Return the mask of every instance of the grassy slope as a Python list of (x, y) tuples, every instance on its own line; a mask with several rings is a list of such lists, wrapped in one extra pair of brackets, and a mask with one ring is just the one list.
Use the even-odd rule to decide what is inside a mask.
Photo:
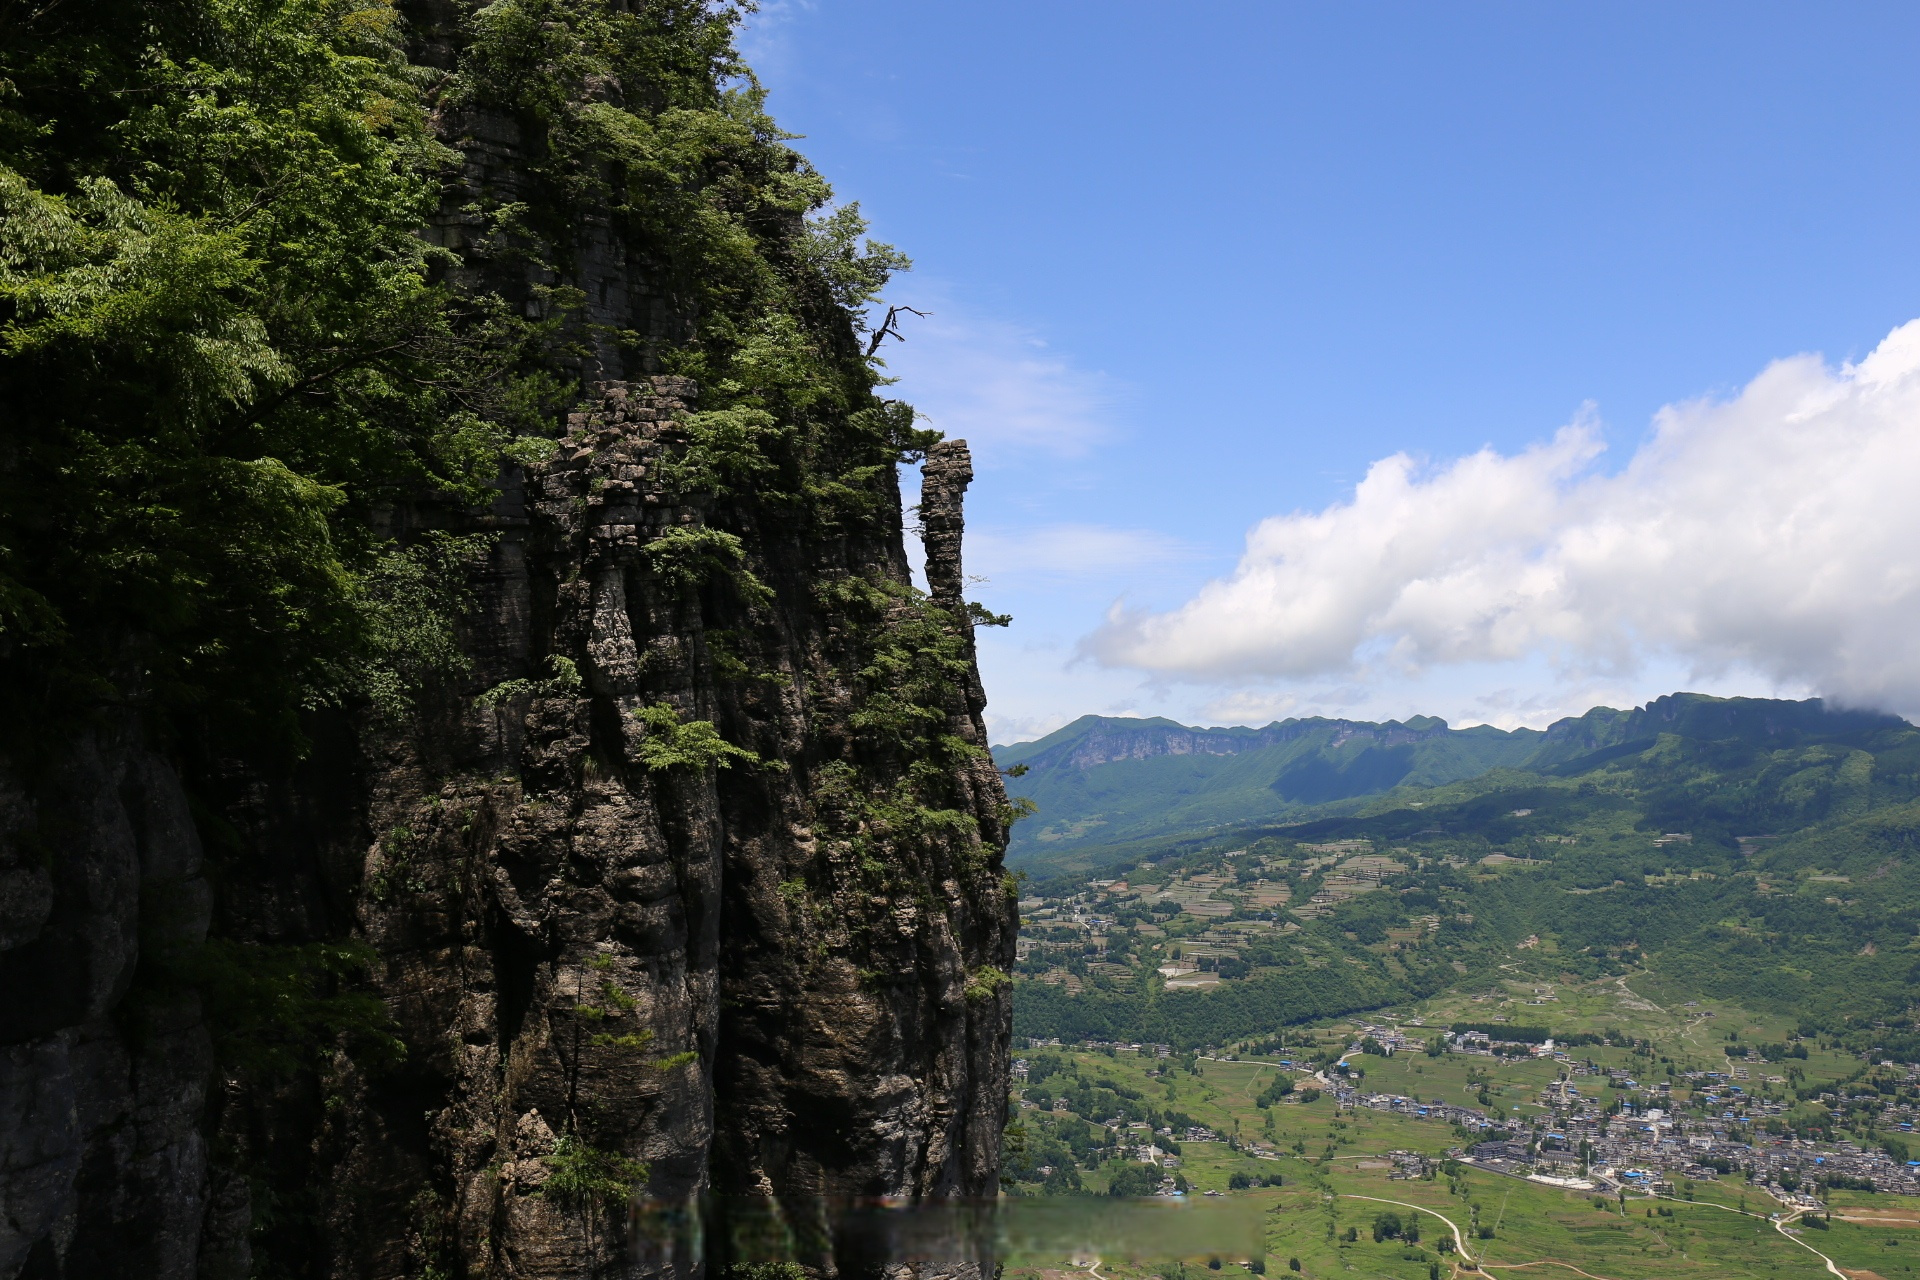
[[(1368, 742), (1336, 744), (1337, 730), (1321, 729), (1292, 741), (1229, 755), (1169, 755), (1113, 762), (1089, 769), (1039, 764), (1027, 776), (1009, 781), (1009, 793), (1035, 801), (1040, 813), (1016, 830), (1012, 861), (1054, 864), (1060, 853), (1084, 846), (1104, 846), (1232, 823), (1285, 820), (1315, 812), (1315, 804), (1286, 798), (1274, 786), (1291, 784), (1317, 801), (1319, 789), (1352, 785), (1353, 769), (1366, 769)], [(1403, 747), (1409, 769), (1393, 786), (1430, 787), (1478, 776), (1493, 768), (1517, 763), (1535, 749), (1530, 737), (1477, 728)], [(1072, 740), (1075, 725), (1038, 743), (995, 749), (995, 760), (1003, 768), (1044, 755), (1046, 750)]]
[[(1372, 1220), (1388, 1206), (1356, 1197), (1368, 1196), (1426, 1206), (1469, 1230), (1473, 1219), (1498, 1224), (1492, 1241), (1471, 1240), (1471, 1247), (1496, 1269), (1555, 1259), (1610, 1280), (1794, 1278), (1826, 1275), (1822, 1263), (1758, 1217), (1776, 1208), (1763, 1194), (1734, 1181), (1695, 1184), (1693, 1204), (1669, 1204), (1674, 1216), (1648, 1215), (1649, 1201), (1595, 1207), (1589, 1195), (1469, 1170), (1454, 1190), (1446, 1180), (1389, 1180), (1377, 1160), (1394, 1149), (1439, 1155), (1459, 1141), (1449, 1126), (1390, 1113), (1338, 1113), (1328, 1099), (1259, 1109), (1253, 1101), (1281, 1069), (1272, 1060), (1197, 1061), (1195, 1075), (1173, 1067), (1163, 1078), (1146, 1074), (1162, 1064), (1129, 1055), (1075, 1054), (1083, 1074), (1116, 1079), (1222, 1133), (1269, 1141), (1285, 1154), (1263, 1160), (1220, 1143), (1184, 1143), (1182, 1172), (1196, 1192), (1225, 1191), (1234, 1172), (1282, 1176), (1283, 1186), (1236, 1193), (1266, 1210), (1268, 1276), (1291, 1276), (1286, 1259), (1297, 1256), (1307, 1277), (1368, 1276), (1424, 1280), (1433, 1261), (1453, 1272), (1433, 1243), (1444, 1230), (1436, 1218), (1423, 1217), (1421, 1244), (1371, 1240)], [(1559, 1030), (1591, 1030), (1613, 1025), (1648, 1039), (1680, 1068), (1718, 1063), (1718, 1034), (1736, 1026), (1754, 1040), (1783, 1034), (1788, 1024), (1776, 1016), (1720, 1003), (1709, 1018), (1642, 998), (1647, 992), (1605, 981), (1560, 989), (1549, 1020)], [(1497, 1066), (1482, 1058), (1403, 1056), (1365, 1059), (1367, 1089), (1467, 1102), (1469, 1070), (1487, 1071), (1500, 1108), (1530, 1098), (1557, 1068), (1534, 1060)], [(1920, 1229), (1837, 1225), (1828, 1233), (1807, 1233), (1809, 1241), (1847, 1266), (1870, 1267), (1891, 1279), (1920, 1254)], [(1437, 1022), (1487, 1009), (1460, 993), (1401, 1011)], [(1162, 1259), (1105, 1259), (1100, 1271), (1113, 1280), (1173, 1274)], [(1857, 1065), (1846, 1055), (1818, 1054), (1806, 1064), (1811, 1080), (1838, 1079)], [(1647, 1064), (1627, 1050), (1595, 1047), (1579, 1051), (1604, 1065)], [(1905, 1199), (1836, 1192), (1836, 1203), (1905, 1206)], [(1528, 998), (1534, 984), (1531, 975), (1502, 987), (1516, 1004)], [(1220, 1273), (1245, 1277), (1248, 1272), (1229, 1259)], [(1573, 1274), (1556, 1268), (1527, 1267), (1523, 1274)], [(1305, 1031), (1298, 1038), (1326, 1042), (1327, 1032)], [(1105, 1186), (1099, 1172), (1088, 1175), (1090, 1190)], [(1357, 1242), (1342, 1239), (1349, 1225), (1359, 1227)], [(1205, 1267), (1189, 1266), (1191, 1280)]]
[[(1851, 756), (1882, 784), (1902, 778), (1909, 797), (1920, 772), (1920, 733), (1899, 721), (1866, 713), (1827, 711), (1819, 703), (1672, 695), (1633, 712), (1599, 708), (1546, 732), (1504, 732), (1484, 726), (1438, 736), (1401, 749), (1409, 771), (1380, 773), (1379, 749), (1358, 738), (1335, 746), (1342, 733), (1330, 723), (1290, 742), (1231, 755), (1161, 756), (1079, 769), (1061, 761), (1064, 748), (1104, 726), (1175, 726), (1171, 721), (1120, 721), (1088, 716), (1036, 742), (994, 749), (1002, 767), (1028, 761), (1033, 772), (1010, 783), (1011, 792), (1036, 801), (1040, 813), (1017, 827), (1010, 860), (1033, 873), (1103, 866), (1140, 847), (1193, 835), (1345, 815), (1419, 799), (1434, 803), (1516, 786), (1516, 772), (1543, 784), (1626, 771), (1653, 819), (1698, 825), (1705, 816), (1727, 835), (1795, 828), (1822, 814), (1795, 813), (1791, 799), (1832, 801), (1833, 784), (1821, 771)], [(1779, 768), (1760, 785), (1782, 804), (1755, 808), (1741, 792), (1758, 759), (1777, 755), (1813, 768), (1798, 784)], [(1251, 737), (1254, 730), (1208, 730)]]
[[(1187, 865), (1205, 864), (1208, 848), (1244, 844), (1290, 857), (1302, 843), (1350, 838), (1468, 864), (1451, 872), (1432, 866), (1395, 882), (1408, 892), (1358, 898), (1306, 931), (1395, 981), (1444, 961), (1480, 973), (1530, 934), (1561, 968), (1590, 976), (1646, 963), (1689, 990), (1793, 1015), (1874, 1018), (1899, 1014), (1920, 968), (1920, 809), (1912, 760), (1920, 730), (1870, 734), (1861, 744), (1811, 743), (1770, 750), (1660, 736), (1648, 747), (1583, 774), (1557, 778), (1504, 769), (1423, 793), (1406, 789), (1368, 801), (1363, 812), (1262, 833), (1254, 828), (1193, 842)], [(1246, 999), (1232, 985), (1181, 1000), (1218, 1008), (1223, 1017), (1182, 1016), (1199, 1043), (1248, 1032), (1225, 1006)], [(1439, 934), (1393, 950), (1374, 945), (1378, 929), (1402, 927), (1424, 910), (1459, 913)], [(1148, 1035), (1173, 1025), (1141, 1017), (1131, 1029), (1116, 1021), (1107, 1034)], [(1296, 1017), (1364, 1007), (1365, 992), (1345, 1003), (1298, 1009)], [(1499, 849), (1537, 862), (1493, 867), (1479, 860)], [(1895, 1022), (1889, 1053), (1920, 1034)], [(1058, 1003), (1061, 994), (1035, 992), (1023, 1007)], [(1658, 844), (1664, 831), (1691, 832), (1690, 842)], [(1773, 839), (1741, 843), (1734, 832), (1768, 833)], [(1284, 1012), (1260, 1006), (1259, 1017), (1272, 1026)]]

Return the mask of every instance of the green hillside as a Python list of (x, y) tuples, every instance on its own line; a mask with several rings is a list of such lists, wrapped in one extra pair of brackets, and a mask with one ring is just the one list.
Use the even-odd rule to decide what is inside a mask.
[(1535, 753), (1545, 735), (1531, 729), (1508, 733), (1486, 726), (1457, 731), (1429, 716), (1384, 723), (1315, 719), (1282, 721), (1262, 728), (1193, 728), (1163, 719), (1131, 719), (1087, 716), (1038, 741), (993, 749), (1002, 769), (1024, 764), (1028, 772), (1008, 784), (1010, 793), (1034, 801), (1039, 814), (1016, 830), (1009, 860), (1017, 865), (1050, 863), (1061, 854), (1220, 825), (1304, 815), (1317, 807), (1387, 792), (1397, 786), (1429, 787), (1474, 777), (1502, 765), (1517, 765)]
[[(1016, 1018), (1021, 1034), (1217, 1043), (1299, 1021), (1435, 995), (1520, 963), (1570, 980), (1649, 972), (1675, 989), (1772, 1012), (1905, 1061), (1920, 1060), (1920, 1039), (1907, 1014), (1920, 949), (1920, 730), (1891, 717), (1831, 712), (1815, 704), (1673, 696), (1632, 712), (1597, 711), (1533, 736), (1531, 769), (1500, 767), (1438, 787), (1401, 786), (1299, 822), (1236, 825), (1099, 851), (1117, 885), (1088, 886), (1086, 872), (1033, 873)], [(1049, 906), (1077, 895), (1107, 925), (1079, 930)], [(1185, 989), (1169, 988), (1157, 970), (1178, 958), (1204, 966)]]
[(1009, 782), (1009, 792), (1035, 803), (1037, 814), (1017, 828), (1009, 861), (1030, 871), (1086, 870), (1142, 851), (1169, 837), (1357, 812), (1380, 797), (1447, 786), (1509, 767), (1548, 777), (1570, 777), (1646, 753), (1663, 733), (1693, 741), (1732, 742), (1776, 749), (1809, 743), (1840, 742), (1904, 728), (1904, 722), (1874, 713), (1833, 710), (1816, 700), (1723, 699), (1676, 693), (1634, 710), (1599, 708), (1540, 730), (1503, 731), (1485, 725), (1456, 731), (1432, 716), (1382, 723), (1320, 719), (1288, 720), (1261, 727), (1195, 728), (1168, 720), (1086, 716), (1040, 740), (993, 749), (1001, 768), (1024, 766), (1027, 772)]

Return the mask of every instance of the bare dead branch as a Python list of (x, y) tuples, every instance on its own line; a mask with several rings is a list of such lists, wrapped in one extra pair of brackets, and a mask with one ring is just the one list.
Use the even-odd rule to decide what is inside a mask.
[(866, 353), (867, 358), (873, 357), (887, 337), (891, 336), (900, 341), (904, 341), (904, 336), (898, 326), (898, 318), (903, 313), (910, 313), (918, 317), (925, 318), (932, 314), (917, 309), (910, 306), (894, 306), (890, 305), (883, 323), (872, 333)]

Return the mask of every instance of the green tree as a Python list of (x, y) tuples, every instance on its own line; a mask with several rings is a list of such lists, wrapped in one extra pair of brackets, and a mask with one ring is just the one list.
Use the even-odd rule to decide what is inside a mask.
[(181, 0), (149, 6), (43, 7), (8, 34), (0, 66), (0, 398), (9, 406), (0, 463), (0, 677), (15, 708), (69, 715), (104, 703), (132, 703), (179, 724), (289, 740), (300, 711), (321, 702), (377, 697), (397, 706), (424, 682), (460, 666), (431, 617), (457, 607), (459, 567), (473, 547), (412, 552), (375, 536), (365, 517), (371, 505), (424, 494), (473, 503), (557, 401), (544, 361), (552, 328), (517, 318), (494, 297), (458, 297), (436, 282), (437, 254), (418, 232), (434, 210), (451, 154), (429, 136), (416, 74), (404, 58), (392, 9), (297, 0)]

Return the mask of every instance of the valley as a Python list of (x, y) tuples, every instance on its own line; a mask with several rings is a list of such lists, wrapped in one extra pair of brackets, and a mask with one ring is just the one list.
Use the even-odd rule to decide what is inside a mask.
[[(1196, 1055), (1153, 1045), (1046, 1046), (1021, 1052), (1007, 1168), (1010, 1194), (1126, 1193), (1251, 1198), (1263, 1209), (1267, 1274), (1280, 1275), (1297, 1258), (1303, 1275), (1451, 1276), (1469, 1257), (1490, 1274), (1552, 1259), (1603, 1277), (1826, 1275), (1819, 1253), (1881, 1275), (1904, 1274), (1920, 1250), (1915, 1182), (1899, 1135), (1912, 1128), (1918, 1068), (1868, 1068), (1846, 1053), (1817, 1045), (1786, 1074), (1724, 1040), (1730, 1031), (1749, 1044), (1793, 1033), (1780, 1019), (1731, 1006), (1667, 1008), (1647, 998), (1647, 978), (1558, 986), (1521, 972), (1490, 990), (1291, 1031), (1288, 1035)], [(1536, 1007), (1548, 986), (1556, 1044), (1509, 1058), (1450, 1026), (1525, 1017)], [(1374, 1236), (1385, 1202), (1432, 1211), (1417, 1232)], [(1452, 1249), (1440, 1217), (1460, 1226), (1468, 1253)], [(1165, 1259), (1135, 1259), (1137, 1274), (1166, 1273)], [(1105, 1275), (1131, 1274), (1108, 1260)]]
[[(1263, 1207), (1270, 1274), (1418, 1276), (1562, 1267), (1600, 1277), (1786, 1275), (1906, 1275), (1916, 1253), (1920, 1164), (1908, 1164), (1920, 1099), (1920, 1050), (1908, 998), (1920, 962), (1912, 842), (1920, 830), (1911, 760), (1919, 733), (1902, 722), (1828, 715), (1807, 704), (1728, 704), (1682, 694), (1650, 709), (1585, 717), (1614, 733), (1557, 730), (1559, 757), (1426, 787), (1344, 799), (1285, 822), (1247, 822), (1184, 832), (1153, 843), (1026, 857), (1015, 999), (1016, 1089), (1002, 1182), (1013, 1195), (1131, 1194), (1252, 1199)], [(1669, 727), (1643, 735), (1651, 711)]]

